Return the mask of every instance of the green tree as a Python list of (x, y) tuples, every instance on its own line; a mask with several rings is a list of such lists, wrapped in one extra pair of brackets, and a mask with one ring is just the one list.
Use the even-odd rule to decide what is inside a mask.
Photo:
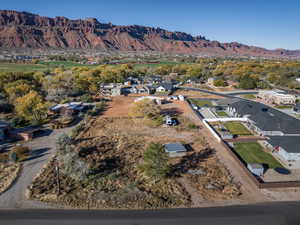
[(240, 80), (239, 87), (243, 89), (253, 89), (257, 87), (257, 83), (256, 79), (255, 79), (249, 75), (244, 75), (246, 76), (242, 76)]
[(223, 79), (219, 79), (217, 80), (216, 80), (213, 82), (214, 86), (219, 87), (223, 87), (227, 86), (226, 81)]
[(140, 167), (141, 172), (148, 177), (154, 178), (156, 180), (160, 180), (166, 178), (169, 173), (171, 168), (168, 161), (168, 156), (164, 149), (163, 145), (162, 145), (158, 143), (150, 143), (150, 144), (144, 153), (143, 158), (144, 162), (143, 163)]

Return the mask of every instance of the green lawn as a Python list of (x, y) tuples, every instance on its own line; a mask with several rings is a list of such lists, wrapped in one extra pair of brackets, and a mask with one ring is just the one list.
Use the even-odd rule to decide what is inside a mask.
[(247, 163), (257, 163), (266, 164), (269, 168), (273, 168), (282, 167), (282, 165), (270, 154), (266, 152), (264, 152), (262, 146), (258, 143), (254, 142), (250, 142), (248, 143), (235, 143), (234, 146), (234, 151)]
[(216, 111), (216, 114), (221, 117), (226, 117), (229, 115), (224, 111)]
[(235, 135), (239, 135), (244, 136), (253, 135), (242, 123), (238, 122), (225, 122), (224, 125), (226, 129), (230, 131), (231, 134)]
[(100, 65), (98, 64), (99, 65), (95, 64), (95, 65), (82, 64), (70, 61), (51, 61), (49, 62), (40, 62), (39, 65), (43, 65), (47, 67), (58, 67), (63, 66), (67, 68), (78, 67), (95, 67)]
[(83, 65), (78, 63), (67, 61), (52, 61), (50, 62), (41, 62), (37, 64), (30, 64), (10, 63), (0, 63), (0, 72), (27, 72), (44, 71), (58, 67), (64, 66), (67, 69), (74, 67), (95, 67), (99, 65)]
[(191, 103), (194, 104), (199, 107), (208, 106), (212, 106), (212, 105), (211, 101), (203, 99), (190, 99)]
[(275, 107), (275, 108), (280, 109), (290, 109), (293, 107), (289, 105), (278, 105), (276, 106)]
[(251, 94), (248, 94), (244, 95), (244, 98), (249, 99), (255, 99), (256, 98), (255, 95)]
[(43, 71), (47, 69), (48, 68), (44, 65), (34, 64), (24, 64), (6, 63), (0, 63), (0, 72), (26, 72), (39, 71)]

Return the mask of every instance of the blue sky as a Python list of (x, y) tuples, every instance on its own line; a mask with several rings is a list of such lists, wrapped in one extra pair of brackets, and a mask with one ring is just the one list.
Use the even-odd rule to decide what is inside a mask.
[(91, 17), (95, 17), (101, 22), (111, 22), (118, 25), (129, 25), (134, 24), (158, 27), (173, 31), (181, 31), (189, 33), (193, 35), (204, 35), (209, 39), (224, 42), (236, 41), (246, 44), (259, 46), (271, 49), (279, 48), (294, 49), (300, 49), (300, 0), (204, 0), (121, 0), (52, 0), (48, 1), (40, 0), (14, 0), (4, 1), (0, 5), (1, 9), (9, 9), (21, 11), (26, 11), (50, 17), (63, 16), (73, 19)]

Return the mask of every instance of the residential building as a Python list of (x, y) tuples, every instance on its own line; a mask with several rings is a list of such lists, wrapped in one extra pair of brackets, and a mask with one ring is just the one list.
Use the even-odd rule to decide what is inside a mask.
[(122, 84), (118, 83), (110, 83), (106, 84), (102, 84), (100, 85), (100, 89), (99, 91), (101, 95), (108, 96), (116, 96), (125, 94), (126, 90), (126, 88), (122, 87)]
[(154, 85), (156, 92), (160, 93), (158, 92), (169, 92), (173, 91), (173, 85), (170, 83), (163, 83), (159, 84), (155, 86)]
[(161, 76), (159, 75), (150, 75), (152, 76), (147, 76), (144, 80), (147, 82), (145, 83), (152, 84), (158, 84), (163, 82), (163, 80)]
[(248, 119), (248, 122), (244, 124), (250, 129), (262, 136), (266, 136), (268, 138), (265, 142), (265, 146), (269, 148), (287, 164), (291, 164), (295, 161), (300, 161), (300, 120), (282, 112), (270, 107), (260, 103), (249, 101), (241, 100), (228, 105), (226, 112), (233, 117), (243, 117)]
[(151, 94), (155, 92), (154, 88), (150, 87), (152, 86), (140, 85), (136, 85), (138, 86), (133, 86), (130, 90), (131, 93), (136, 94)]
[(258, 97), (264, 100), (265, 102), (273, 104), (282, 105), (294, 105), (296, 102), (296, 96), (288, 94), (279, 93), (276, 91), (259, 91)]

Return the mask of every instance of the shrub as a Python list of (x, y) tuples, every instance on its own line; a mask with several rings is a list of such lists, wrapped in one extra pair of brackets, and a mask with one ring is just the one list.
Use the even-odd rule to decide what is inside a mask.
[(82, 121), (79, 125), (72, 129), (70, 137), (73, 139), (76, 138), (77, 135), (84, 129), (86, 125), (84, 121)]
[(10, 159), (15, 162), (17, 161), (21, 161), (27, 158), (29, 154), (29, 148), (25, 146), (23, 146), (19, 145), (21, 146), (16, 146), (12, 148), (10, 155)]
[(11, 123), (13, 127), (18, 128), (24, 127), (29, 125), (29, 122), (27, 121), (22, 117), (17, 117), (13, 118)]
[(217, 80), (214, 81), (214, 86), (220, 87), (224, 87), (228, 85), (227, 84), (225, 80), (221, 79)]
[(63, 134), (60, 136), (59, 137), (56, 143), (56, 148), (60, 150), (65, 150), (65, 147), (68, 145), (72, 144), (72, 140), (68, 135), (64, 134)]
[(142, 117), (147, 119), (156, 120), (159, 116), (160, 118), (161, 111), (160, 107), (153, 102), (153, 101), (146, 99), (134, 103), (134, 104), (130, 110), (130, 111), (129, 115), (133, 117)]
[(101, 114), (101, 112), (103, 112), (106, 106), (105, 102), (99, 102), (101, 103), (97, 103), (92, 111), (89, 112), (89, 115), (92, 116), (97, 116)]
[(88, 94), (85, 94), (81, 96), (80, 99), (82, 102), (89, 102), (87, 103), (92, 102), (93, 102), (93, 100), (92, 96)]
[(194, 124), (188, 124), (188, 129), (198, 129), (200, 127)]
[(6, 153), (1, 153), (0, 156), (0, 163), (4, 163), (8, 162), (9, 158), (9, 155)]

